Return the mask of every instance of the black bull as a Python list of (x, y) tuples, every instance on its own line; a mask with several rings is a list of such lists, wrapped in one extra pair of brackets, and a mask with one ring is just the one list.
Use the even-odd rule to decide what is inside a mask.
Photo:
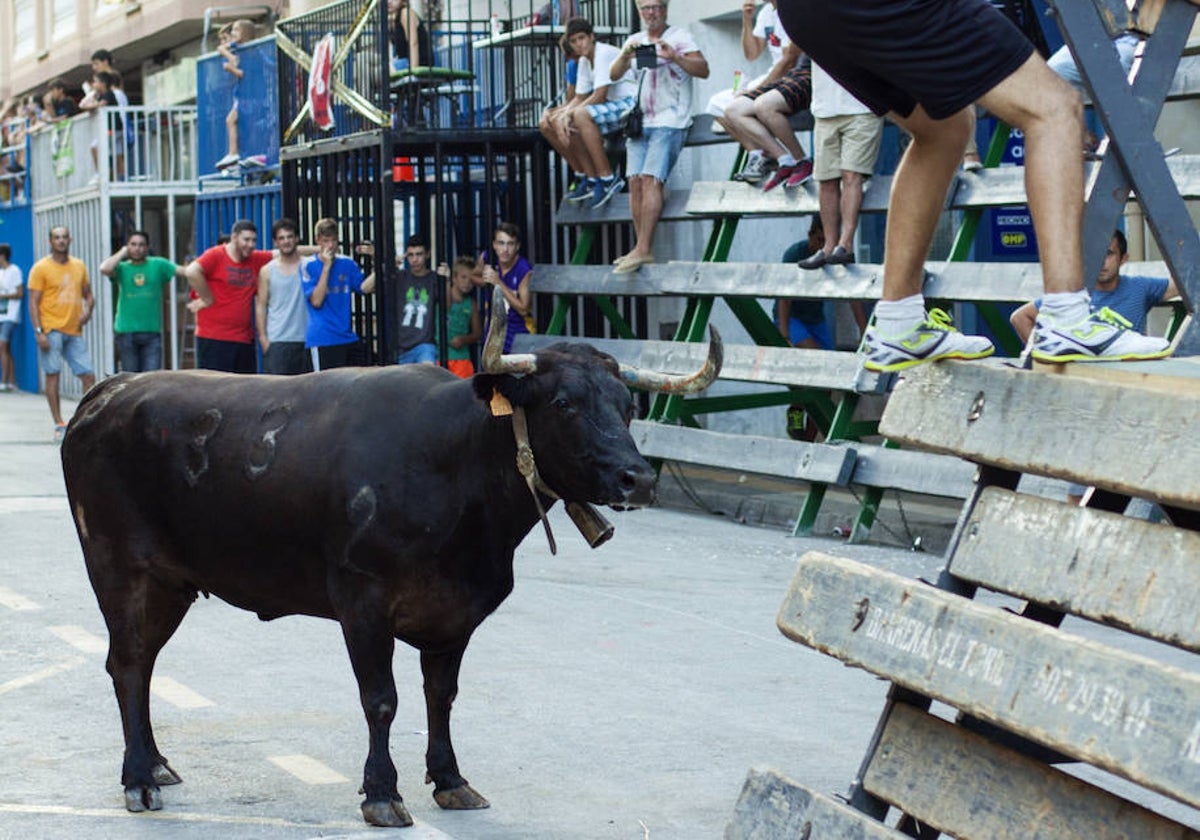
[(340, 370), (298, 377), (252, 377), (199, 372), (154, 373), (110, 378), (85, 396), (64, 438), (62, 456), (68, 494), (90, 579), (111, 636), (106, 666), (114, 682), (126, 743), (122, 774), (126, 805), (132, 811), (162, 808), (159, 786), (180, 781), (155, 743), (149, 715), (149, 685), (155, 659), (201, 591), (258, 614), (264, 620), (297, 613), (333, 619), (342, 627), (369, 730), (362, 809), (365, 820), (376, 825), (410, 825), (387, 744), (398, 697), (391, 668), (395, 638), (420, 650), (428, 722), (427, 771), (442, 808), (481, 808), (489, 803), (460, 775), (450, 737), (450, 714), (462, 656), (474, 630), (513, 590), (513, 551), (540, 518), (531, 490), (515, 465), (514, 419), (490, 409), (496, 392), (524, 414), (542, 483), (565, 501), (627, 506), (650, 502), (654, 476), (628, 432), (632, 403), (627, 387), (645, 373), (655, 389), (694, 390), (709, 384), (720, 365), (720, 343), (714, 334), (706, 369), (688, 378), (628, 371), (591, 347), (560, 344), (526, 356), (490, 356), (491, 369), (466, 382), (432, 366)]

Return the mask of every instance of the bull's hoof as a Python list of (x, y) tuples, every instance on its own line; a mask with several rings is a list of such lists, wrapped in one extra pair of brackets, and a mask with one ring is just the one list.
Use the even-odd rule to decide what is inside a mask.
[(154, 786), (128, 786), (124, 790), (125, 805), (128, 811), (136, 813), (146, 811), (154, 811), (161, 810), (163, 806), (160, 790)]
[(168, 786), (182, 783), (182, 779), (165, 761), (155, 764), (152, 770), (152, 775), (155, 783), (161, 786)]
[(439, 791), (435, 791), (433, 795), (438, 806), (447, 810), (472, 810), (489, 808), (491, 803), (469, 785), (464, 785), (457, 788)]
[(361, 806), (364, 820), (369, 824), (382, 827), (407, 827), (413, 825), (413, 820), (400, 798), (388, 801), (364, 801)]

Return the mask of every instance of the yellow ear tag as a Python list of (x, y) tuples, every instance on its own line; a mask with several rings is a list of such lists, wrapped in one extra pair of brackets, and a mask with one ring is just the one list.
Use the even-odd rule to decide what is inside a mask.
[(502, 394), (498, 390), (494, 390), (490, 405), (491, 412), (494, 417), (509, 416), (513, 414), (513, 408), (511, 402)]

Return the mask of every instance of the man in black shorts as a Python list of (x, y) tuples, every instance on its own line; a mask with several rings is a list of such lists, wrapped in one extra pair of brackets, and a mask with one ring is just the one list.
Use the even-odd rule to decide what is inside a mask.
[(1168, 348), (1143, 344), (1138, 334), (1089, 311), (1089, 298), (1083, 287), (1082, 233), (1083, 170), (1077, 146), (1082, 130), (1082, 105), (1078, 93), (1051, 71), (1020, 31), (985, 0), (778, 0), (780, 19), (792, 40), (850, 92), (877, 114), (887, 114), (913, 136), (894, 177), (887, 221), (882, 299), (876, 310), (876, 325), (868, 334), (866, 368), (890, 372), (941, 358), (979, 359), (994, 352), (988, 339), (957, 333), (937, 309), (927, 315), (921, 290), (925, 256), (971, 129), (968, 106), (976, 102), (1025, 134), (1025, 178), (1027, 197), (1039, 245), (1045, 292), (1034, 333), (1033, 358), (1044, 362), (1156, 358), (1170, 354)]

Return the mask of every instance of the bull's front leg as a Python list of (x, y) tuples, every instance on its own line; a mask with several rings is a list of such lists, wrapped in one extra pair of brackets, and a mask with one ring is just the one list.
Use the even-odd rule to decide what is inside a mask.
[(366, 795), (361, 807), (364, 820), (372, 825), (390, 827), (411, 826), (413, 822), (397, 789), (397, 772), (389, 754), (390, 727), (395, 716), (397, 699), (392, 667), (394, 641), (387, 631), (387, 621), (379, 620), (373, 621), (360, 615), (349, 621), (343, 619), (342, 626), (353, 669), (359, 686), (361, 702), (369, 729), (369, 750), (364, 769), (364, 779), (361, 792)]
[(422, 651), (421, 658), (429, 735), (426, 759), (427, 765), (427, 783), (434, 783), (434, 799), (442, 809), (462, 810), (488, 808), (490, 804), (484, 797), (472, 788), (459, 772), (450, 736), (450, 715), (453, 702), (457, 694), (459, 670), (466, 643), (454, 649), (438, 652)]

